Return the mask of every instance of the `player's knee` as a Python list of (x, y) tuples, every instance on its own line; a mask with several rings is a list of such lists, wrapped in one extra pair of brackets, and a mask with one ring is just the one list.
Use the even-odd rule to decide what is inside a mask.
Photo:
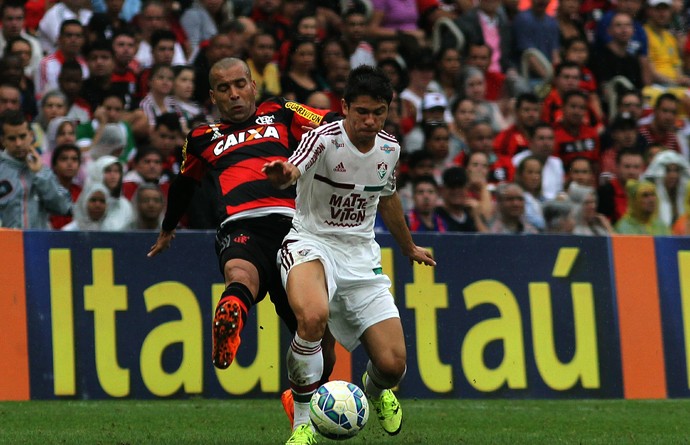
[(302, 338), (309, 339), (322, 339), (327, 325), (328, 317), (328, 312), (312, 310), (296, 314), (298, 326), (298, 333)]
[(390, 351), (376, 358), (372, 358), (372, 362), (380, 374), (388, 381), (393, 381), (397, 382), (401, 380), (405, 373), (406, 369), (406, 358), (404, 353), (397, 353), (394, 351)]

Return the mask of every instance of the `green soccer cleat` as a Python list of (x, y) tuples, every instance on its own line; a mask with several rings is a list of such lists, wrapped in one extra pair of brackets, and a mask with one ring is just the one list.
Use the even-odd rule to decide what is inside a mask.
[[(386, 388), (381, 394), (380, 398), (377, 399), (367, 394), (368, 399), (375, 409), (377, 416), (382, 427), (389, 435), (395, 435), (400, 432), (402, 425), (402, 419), (403, 415), (401, 406), (392, 390)], [(362, 377), (363, 387), (366, 388), (366, 381), (368, 378), (366, 371)]]
[(317, 443), (315, 435), (311, 428), (308, 424), (304, 424), (297, 427), (293, 432), (291, 436), (286, 443), (286, 445), (313, 445)]

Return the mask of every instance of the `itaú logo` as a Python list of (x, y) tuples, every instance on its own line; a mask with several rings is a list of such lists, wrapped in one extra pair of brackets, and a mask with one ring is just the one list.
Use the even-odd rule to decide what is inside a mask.
[(214, 154), (218, 156), (233, 146), (254, 140), (265, 138), (269, 138), (280, 139), (278, 130), (273, 126), (265, 126), (253, 129), (249, 129), (235, 134), (230, 134), (226, 136), (224, 140), (219, 141), (214, 148)]

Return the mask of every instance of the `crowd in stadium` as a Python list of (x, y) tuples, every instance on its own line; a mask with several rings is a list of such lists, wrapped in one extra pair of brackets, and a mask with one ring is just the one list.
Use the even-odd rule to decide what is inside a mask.
[[(170, 182), (179, 172), (186, 133), (197, 125), (219, 119), (209, 96), (209, 68), (226, 56), (245, 59), (257, 84), (257, 103), (275, 95), (323, 109), (341, 111), (341, 95), (350, 69), (363, 64), (379, 66), (390, 78), (396, 91), (385, 128), (402, 144), (402, 157), (397, 173), (399, 191), (410, 230), (416, 232), (536, 233), (690, 235), (690, 67), (689, 10), (682, 0), (424, 0), (148, 0), (64, 0), (5, 0), (0, 7), (0, 105), (3, 150), (0, 154), (0, 211), (2, 227), (72, 230), (159, 230)], [(180, 228), (213, 229), (218, 223), (208, 185), (202, 183)], [(62, 188), (71, 195), (71, 211), (58, 202)], [(26, 136), (32, 140), (28, 152), (19, 146)], [(28, 212), (30, 199), (38, 203), (38, 211)]]

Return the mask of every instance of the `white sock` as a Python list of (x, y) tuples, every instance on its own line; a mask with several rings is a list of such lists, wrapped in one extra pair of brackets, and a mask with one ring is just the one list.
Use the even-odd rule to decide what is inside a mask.
[(323, 371), (323, 361), (321, 345), (321, 340), (314, 342), (308, 341), (300, 338), (296, 333), (287, 354), (286, 361), (288, 372), (288, 376), (293, 394), (295, 413), (293, 429), (300, 425), (309, 423), (309, 403), (312, 396), (316, 390), (320, 385), (320, 381)]

